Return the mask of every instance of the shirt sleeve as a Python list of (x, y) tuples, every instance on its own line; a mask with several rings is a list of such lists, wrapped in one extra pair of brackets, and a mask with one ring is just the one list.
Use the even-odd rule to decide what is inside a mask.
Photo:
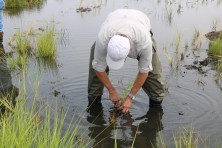
[(98, 38), (96, 41), (96, 42), (94, 54), (94, 60), (92, 62), (93, 69), (94, 69), (99, 72), (104, 72), (107, 66), (106, 60), (107, 50), (105, 45), (103, 44), (102, 43)]
[(152, 44), (149, 44), (141, 50), (139, 56), (139, 60), (138, 64), (139, 72), (144, 73), (148, 73), (148, 72), (153, 70), (152, 63), (152, 53), (153, 55), (152, 48)]

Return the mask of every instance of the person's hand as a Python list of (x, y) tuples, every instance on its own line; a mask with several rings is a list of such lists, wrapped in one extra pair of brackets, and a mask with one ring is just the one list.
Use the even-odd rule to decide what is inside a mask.
[(119, 95), (116, 89), (115, 89), (111, 91), (109, 91), (109, 97), (113, 104), (118, 105), (119, 99)]
[(132, 100), (128, 95), (125, 99), (125, 101), (121, 104), (122, 105), (118, 108), (121, 109), (123, 113), (128, 113), (132, 105)]

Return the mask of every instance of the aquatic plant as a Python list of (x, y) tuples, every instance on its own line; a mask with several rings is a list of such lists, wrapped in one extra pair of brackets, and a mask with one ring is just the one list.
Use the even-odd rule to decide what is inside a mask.
[(165, 55), (169, 61), (170, 63), (170, 67), (173, 68), (174, 64), (174, 58), (168, 53), (170, 52), (168, 52), (166, 47), (163, 47), (163, 50)]
[(200, 49), (200, 48), (202, 44), (203, 33), (202, 35), (201, 32), (197, 29), (195, 29), (192, 41), (192, 45), (194, 50), (196, 50)]
[(50, 25), (52, 26), (46, 28), (43, 33), (37, 40), (37, 52), (36, 50), (37, 57), (50, 58), (55, 58), (56, 56), (56, 51), (57, 51), (55, 35), (55, 29), (54, 25)]
[(185, 50), (188, 50), (189, 46), (189, 44), (187, 40), (185, 43), (185, 48), (184, 46)]
[(5, 3), (6, 10), (8, 7), (9, 9), (16, 8), (31, 7), (33, 6), (42, 4), (45, 0), (6, 0)]
[(194, 128), (190, 127), (192, 128), (183, 128), (183, 129), (181, 132), (180, 130), (178, 135), (174, 135), (174, 139), (175, 147), (178, 148), (198, 148), (199, 146), (199, 142), (203, 141), (202, 140), (200, 136), (197, 132), (194, 131)]
[[(222, 57), (219, 61), (218, 59), (217, 66), (216, 65), (217, 69), (216, 80), (220, 80), (222, 77)], [(219, 85), (222, 87), (222, 84)]]
[[(208, 147), (207, 143), (206, 138), (205, 138), (191, 126), (189, 127), (181, 127), (175, 132), (177, 133), (171, 133), (173, 134), (173, 138), (174, 146), (172, 147), (179, 148), (195, 148), (204, 147)], [(169, 146), (169, 144), (165, 138), (165, 137), (162, 132), (158, 138), (159, 140), (158, 147), (165, 148)]]
[(170, 8), (166, 7), (166, 11), (168, 23), (171, 25), (172, 24), (173, 16), (173, 12), (172, 8)]
[(130, 91), (133, 85), (133, 81), (134, 83), (132, 76), (129, 81), (129, 82), (125, 88), (121, 93), (120, 98), (120, 104), (124, 102), (124, 98), (125, 99), (127, 95)]
[(24, 70), (26, 66), (27, 62), (27, 56), (25, 55), (20, 55), (16, 57), (9, 57), (7, 60), (7, 66), (9, 70), (19, 70), (23, 69)]
[(219, 19), (215, 19), (214, 21), (213, 19), (212, 26), (212, 31), (217, 31), (218, 26), (220, 22), (220, 20)]
[(24, 77), (23, 80), (19, 95), (16, 100), (16, 105), (13, 105), (11, 101), (14, 94), (13, 93), (9, 93), (4, 96), (0, 96), (0, 105), (5, 107), (5, 113), (1, 114), (0, 123), (0, 143), (1, 147), (84, 147), (85, 143), (82, 142), (88, 142), (91, 140), (83, 139), (83, 135), (79, 134), (79, 126), (81, 122), (81, 118), (74, 121), (74, 115), (69, 125), (65, 126), (64, 121), (66, 117), (66, 112), (61, 112), (56, 108), (52, 109), (47, 102), (45, 103), (41, 102), (38, 96), (38, 84), (35, 86), (33, 99), (28, 99), (26, 90), (25, 81), (26, 81)]
[(20, 32), (18, 32), (14, 37), (14, 39), (16, 43), (16, 47), (15, 49), (17, 50), (20, 55), (27, 55), (30, 50), (31, 46), (29, 40), (28, 41), (28, 36)]
[(222, 40), (218, 39), (217, 40), (211, 43), (209, 47), (209, 52), (208, 50), (209, 55), (211, 55), (217, 57), (222, 56)]

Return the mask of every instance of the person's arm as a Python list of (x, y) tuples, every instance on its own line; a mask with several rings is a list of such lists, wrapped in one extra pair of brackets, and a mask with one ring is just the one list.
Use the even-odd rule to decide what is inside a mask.
[[(148, 76), (148, 73), (143, 73), (139, 72), (132, 88), (131, 89), (130, 93), (134, 96), (135, 96), (140, 89), (144, 83)], [(131, 109), (132, 103), (132, 99), (128, 96), (126, 96), (125, 100), (121, 105), (119, 108), (120, 109), (122, 109), (122, 112), (125, 113), (129, 112), (130, 107)]]
[[(145, 49), (141, 50), (138, 56), (139, 56), (139, 60), (138, 64), (139, 70), (137, 77), (132, 88), (130, 92), (133, 96), (135, 96), (142, 86), (146, 80), (148, 76), (148, 72), (152, 70), (152, 63), (151, 65), (152, 57), (152, 42), (148, 42), (148, 44), (146, 44), (143, 46), (144, 48)], [(121, 105), (119, 108), (122, 109), (122, 112), (127, 113), (131, 107), (132, 105), (132, 99), (128, 96), (126, 96), (125, 100)]]
[(109, 79), (109, 78), (106, 72), (101, 72), (95, 71), (97, 76), (107, 89), (108, 89), (109, 93), (109, 98), (114, 104), (118, 104), (119, 99), (119, 95), (117, 90), (113, 86), (110, 80)]

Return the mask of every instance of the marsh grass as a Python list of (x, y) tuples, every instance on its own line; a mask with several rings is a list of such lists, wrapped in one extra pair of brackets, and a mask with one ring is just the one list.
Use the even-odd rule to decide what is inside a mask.
[(208, 53), (210, 53), (208, 54), (216, 57), (220, 57), (221, 56), (222, 58), (222, 40), (218, 39), (217, 40), (211, 43), (209, 49)]
[(173, 12), (172, 8), (170, 8), (166, 7), (166, 11), (168, 23), (171, 25), (172, 24), (173, 16)]
[(16, 49), (20, 55), (27, 55), (30, 51), (31, 47), (30, 42), (27, 35), (20, 32), (18, 32), (14, 37), (14, 39), (16, 43)]
[(172, 72), (174, 72), (176, 70), (178, 71), (179, 70), (181, 61), (184, 60), (184, 52), (181, 47), (181, 33), (178, 33), (176, 38), (175, 41), (175, 53), (174, 53), (171, 55), (167, 50), (166, 46), (163, 47), (163, 50), (166, 57), (170, 63), (171, 71)]
[(173, 141), (171, 141), (175, 143), (172, 143), (166, 140), (162, 133), (160, 134), (158, 139), (159, 139), (158, 147), (162, 148), (166, 148), (169, 147), (170, 143), (173, 145), (170, 145), (176, 148), (195, 148), (204, 147), (208, 147), (207, 144), (207, 138), (205, 138), (191, 126), (186, 128), (182, 127), (175, 132), (177, 133), (173, 133)]
[(12, 71), (15, 70), (19, 70), (23, 69), (23, 71), (26, 67), (27, 63), (27, 56), (25, 55), (19, 55), (16, 57), (9, 57), (7, 60), (7, 65), (8, 69)]
[[(217, 69), (216, 80), (220, 80), (222, 77), (222, 58), (218, 61), (217, 65)], [(222, 84), (219, 85), (222, 86)]]
[(28, 7), (37, 6), (43, 3), (45, 0), (6, 0), (5, 3), (6, 10), (7, 9), (17, 8), (21, 8)]
[(217, 70), (216, 78), (217, 80), (222, 78), (222, 41), (221, 39), (217, 39), (217, 40), (213, 42), (210, 44), (208, 54), (214, 58), (216, 62), (216, 66)]
[(216, 32), (218, 27), (220, 23), (220, 19), (214, 19), (212, 23), (212, 31), (215, 31)]
[(127, 85), (123, 90), (121, 93), (120, 98), (120, 103), (123, 103), (124, 101), (124, 100), (130, 91), (133, 85), (134, 80), (132, 76), (131, 76), (129, 81)]
[(193, 49), (196, 50), (200, 49), (200, 48), (202, 44), (202, 40), (204, 36), (198, 29), (195, 29), (193, 36), (192, 43)]
[[(0, 97), (0, 104), (5, 106), (8, 111), (3, 114), (0, 119), (0, 143), (1, 147), (62, 147), (84, 147), (86, 144), (83, 142), (87, 142), (90, 140), (85, 140), (81, 134), (79, 134), (79, 125), (81, 124), (81, 120), (77, 119), (75, 122), (73, 117), (71, 123), (66, 126), (64, 131), (64, 122), (66, 117), (66, 113), (59, 112), (57, 108), (52, 110), (48, 103), (42, 104), (39, 103), (38, 95), (37, 94), (33, 97), (35, 98), (31, 103), (26, 97), (27, 95), (24, 89), (20, 94), (17, 99), (17, 103), (14, 107), (9, 99), (12, 94), (8, 94), (5, 98)], [(25, 88), (25, 86), (22, 87)]]
[(53, 25), (50, 26), (46, 28), (46, 31), (45, 29), (43, 33), (37, 40), (37, 49), (36, 53), (37, 57), (47, 58), (51, 58), (55, 59), (56, 55), (57, 48), (56, 44), (55, 31), (55, 26)]
[(179, 129), (179, 133), (174, 135), (174, 143), (176, 148), (197, 148), (204, 144), (204, 140), (202, 138), (199, 133), (194, 131), (194, 128), (190, 127), (191, 128), (184, 128), (180, 131)]

